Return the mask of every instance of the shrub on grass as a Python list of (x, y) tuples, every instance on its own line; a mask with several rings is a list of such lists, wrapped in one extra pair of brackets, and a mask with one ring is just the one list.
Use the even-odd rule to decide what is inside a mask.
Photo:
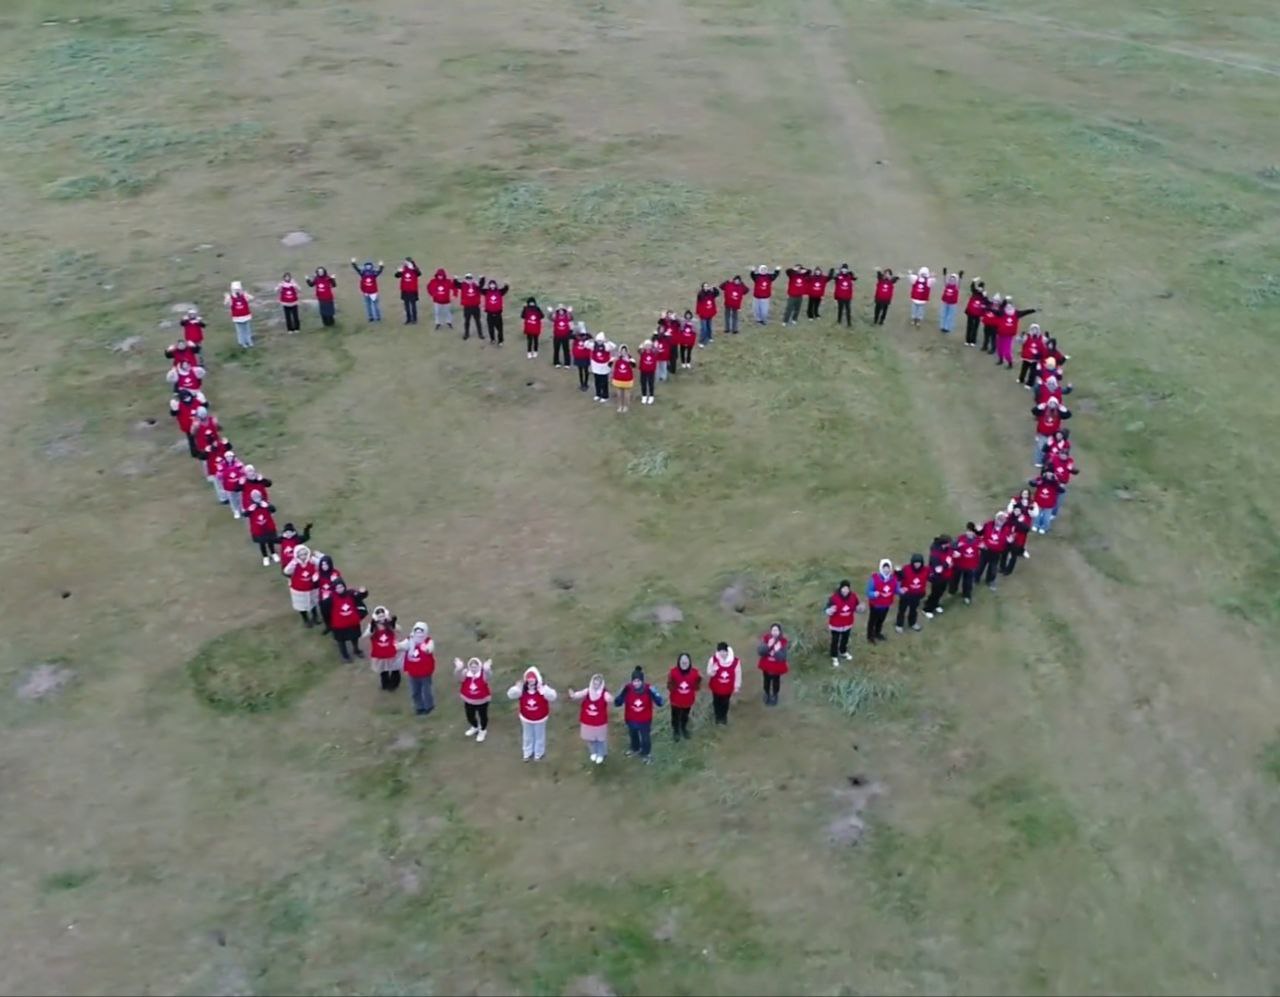
[(206, 705), (223, 712), (263, 713), (287, 707), (331, 672), (330, 644), (291, 626), (284, 626), (278, 618), (225, 634), (206, 643), (188, 662), (187, 670), (196, 694)]
[(845, 716), (869, 715), (901, 698), (901, 689), (896, 683), (860, 675), (853, 675), (827, 679), (822, 686), (822, 692), (825, 699)]

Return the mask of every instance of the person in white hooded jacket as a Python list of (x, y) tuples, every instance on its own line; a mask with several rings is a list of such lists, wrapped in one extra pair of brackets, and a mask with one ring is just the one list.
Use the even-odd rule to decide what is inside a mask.
[(550, 704), (558, 698), (556, 691), (544, 682), (540, 672), (536, 667), (530, 666), (525, 672), (521, 682), (508, 689), (508, 699), (519, 700), (519, 711), (522, 727), (522, 752), (524, 761), (541, 760), (546, 754), (546, 726), (550, 711)]
[(727, 724), (727, 719), (732, 697), (739, 692), (742, 680), (742, 670), (741, 663), (730, 645), (721, 641), (708, 660), (706, 671), (709, 691), (712, 693), (714, 722), (719, 725)]

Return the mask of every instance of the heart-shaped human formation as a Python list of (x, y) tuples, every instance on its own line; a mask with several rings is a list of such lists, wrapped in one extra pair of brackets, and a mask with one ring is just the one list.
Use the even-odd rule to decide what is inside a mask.
[[(920, 614), (930, 620), (944, 613), (943, 597), (958, 596), (969, 606), (976, 585), (984, 582), (992, 591), (1026, 557), (1028, 536), (1049, 533), (1077, 467), (1071, 448), (1064, 355), (1055, 339), (1034, 323), (1023, 333), (1020, 322), (1036, 309), (1017, 309), (1011, 297), (988, 293), (980, 277), (967, 284), (965, 345), (996, 357), (996, 366), (1012, 370), (1015, 346), (1020, 354), (1019, 384), (1034, 394), (1034, 476), (982, 525), (970, 521), (956, 537), (940, 533), (923, 552), (899, 567), (883, 559), (865, 584), (866, 608), (849, 581), (841, 581), (824, 604), (833, 668), (852, 658), (849, 643), (856, 613), (868, 610), (866, 641), (883, 642), (885, 621), (896, 601), (895, 631), (921, 630)], [(386, 691), (399, 688), (401, 673), (409, 676), (415, 712), (423, 716), (434, 709), (435, 645), (426, 622), (417, 622), (403, 638), (394, 615), (382, 605), (367, 609), (368, 589), (348, 586), (330, 556), (310, 547), (311, 525), (277, 527), (270, 480), (236, 454), (202, 390), (206, 373), (201, 350), (206, 324), (194, 307), (182, 319), (184, 338), (167, 349), (172, 414), (219, 501), (245, 522), (265, 566), (280, 565), (301, 623), (332, 635), (343, 660), (364, 656), (360, 641), (368, 639), (371, 663)], [(546, 312), (532, 296), (520, 311), (527, 360), (538, 359), (544, 324), (550, 324), (554, 368), (578, 370), (577, 389), (626, 414), (638, 374), (642, 405), (655, 405), (657, 386), (685, 380), (693, 372), (695, 352), (713, 345), (717, 317), (723, 313), (723, 335), (738, 336), (742, 307), (750, 300), (751, 321), (768, 327), (775, 284), (784, 274), (783, 268), (761, 265), (716, 284), (702, 283), (690, 310), (660, 312), (653, 335), (631, 351), (588, 326), (562, 303)], [(462, 339), (502, 347), (507, 284), (468, 273), (456, 279), (441, 267), (426, 282), (435, 328), (453, 328), (453, 301), (463, 308)], [(581, 702), (582, 735), (596, 764), (603, 761), (609, 700), (624, 708), (634, 752), (648, 761), (653, 704), (664, 705), (662, 696), (638, 670), (614, 700), (601, 678), (570, 697)], [(829, 286), (837, 307), (836, 323), (852, 327), (857, 274), (847, 266), (823, 268), (787, 267), (783, 326), (818, 320)], [(507, 693), (519, 703), (525, 760), (538, 760), (546, 751), (545, 723), (557, 694), (532, 667)], [(473, 658), (454, 667), (467, 719), (467, 736), (486, 740), (492, 663)], [(741, 662), (726, 643), (708, 658), (706, 676), (717, 724), (727, 722), (729, 704), (742, 685)], [(684, 654), (668, 676), (673, 735), (687, 737), (689, 716), (703, 677)], [(788, 639), (777, 624), (757, 643), (766, 706), (777, 705), (781, 678), (788, 670)], [(253, 297), (236, 281), (223, 296), (241, 348), (253, 349)], [(379, 280), (385, 265), (352, 260), (368, 322), (382, 322)], [(910, 323), (923, 324), (939, 281), (927, 267), (908, 272)], [(959, 313), (963, 273), (941, 270), (939, 331), (950, 336)], [(407, 325), (418, 323), (419, 286), (424, 273), (411, 257), (395, 269)], [(871, 324), (884, 325), (900, 278), (890, 268), (876, 268)], [(307, 279), (325, 326), (335, 323), (335, 278), (321, 266)], [(300, 331), (300, 286), (286, 272), (275, 288), (288, 334)]]

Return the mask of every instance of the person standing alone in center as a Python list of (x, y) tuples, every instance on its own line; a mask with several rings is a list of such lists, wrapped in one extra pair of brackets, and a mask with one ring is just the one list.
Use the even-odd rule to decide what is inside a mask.
[(769, 706), (777, 706), (779, 697), (782, 676), (788, 673), (788, 655), (789, 641), (783, 632), (780, 623), (774, 623), (766, 633), (762, 635), (758, 645), (758, 668), (762, 672), (764, 705)]

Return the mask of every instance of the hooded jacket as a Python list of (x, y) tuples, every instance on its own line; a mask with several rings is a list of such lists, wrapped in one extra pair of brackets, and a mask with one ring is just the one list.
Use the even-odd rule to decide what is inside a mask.
[(415, 623), (408, 637), (399, 642), (398, 646), (402, 659), (403, 671), (412, 678), (430, 678), (434, 673), (436, 664), (434, 653), (435, 645), (428, 626), (425, 622), (420, 621)]
[(454, 659), (454, 674), (460, 685), (460, 696), (464, 703), (471, 705), (486, 705), (491, 699), (489, 684), (492, 666), (491, 660), (482, 661), (473, 657), (465, 663), (459, 658)]
[[(519, 700), (519, 710), (522, 722), (529, 723), (545, 723), (549, 715), (549, 704), (558, 698), (557, 692), (543, 681), (540, 671), (535, 665), (526, 669), (520, 682), (508, 689), (508, 699)], [(533, 680), (535, 688), (527, 693), (524, 686), (528, 680)]]
[(603, 675), (597, 674), (592, 676), (587, 688), (570, 693), (570, 698), (574, 701), (580, 701), (579, 721), (583, 726), (603, 729), (608, 725), (611, 696), (605, 685)]
[(725, 651), (715, 651), (708, 660), (707, 667), (708, 685), (714, 695), (720, 696), (736, 694), (740, 690), (742, 679), (742, 671), (740, 662), (731, 646)]

